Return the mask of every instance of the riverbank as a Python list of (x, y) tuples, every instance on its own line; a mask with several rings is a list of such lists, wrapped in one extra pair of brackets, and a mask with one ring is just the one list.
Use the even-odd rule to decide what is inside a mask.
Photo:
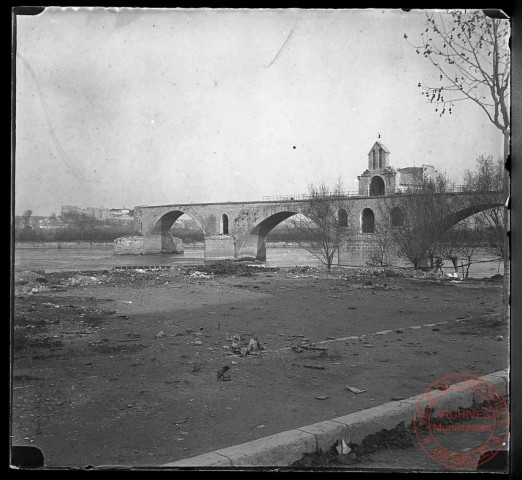
[(113, 247), (113, 242), (90, 242), (79, 241), (75, 242), (15, 242), (15, 249), (42, 248), (58, 248), (56, 249), (65, 248), (92, 248), (109, 247)]
[[(392, 398), (413, 396), (435, 380), (455, 371), (480, 375), (508, 367), (509, 329), (500, 320), (502, 280), (463, 281), (433, 277), (410, 278), (370, 269), (268, 269), (231, 264), (231, 270), (213, 273), (212, 267), (175, 267), (165, 271), (120, 270), (97, 272), (38, 274), (23, 281), (15, 298), (15, 336), (13, 403), (13, 444), (41, 447), (48, 466), (124, 465), (133, 466), (159, 465), (242, 443), (389, 402)], [(252, 338), (261, 348), (246, 350)], [(355, 394), (347, 389), (347, 385), (363, 391)], [(228, 375), (218, 377), (226, 365)], [(31, 282), (38, 285), (34, 294)]]

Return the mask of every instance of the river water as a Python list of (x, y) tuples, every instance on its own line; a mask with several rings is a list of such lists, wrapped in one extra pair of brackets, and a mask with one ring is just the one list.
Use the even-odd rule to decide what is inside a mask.
[[(40, 247), (28, 248), (15, 248), (15, 270), (26, 270), (41, 269), (47, 272), (109, 269), (116, 266), (142, 266), (193, 265), (204, 264), (204, 250), (203, 246), (184, 245), (184, 254), (141, 255), (135, 256), (114, 256), (112, 245), (102, 246), (69, 246), (65, 248), (44, 248)], [(320, 261), (306, 250), (295, 247), (273, 247), (267, 246), (267, 261), (263, 263), (269, 267), (314, 266), (320, 266)], [(482, 263), (475, 263), (470, 268), (469, 276), (479, 278), (492, 276), (498, 273), (503, 274), (503, 265), (496, 260)], [(446, 261), (443, 270), (447, 272), (454, 272), (450, 262)], [(486, 260), (489, 258), (484, 256), (480, 260)]]

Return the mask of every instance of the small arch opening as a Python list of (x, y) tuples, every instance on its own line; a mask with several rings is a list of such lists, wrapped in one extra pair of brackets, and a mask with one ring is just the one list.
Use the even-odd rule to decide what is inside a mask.
[(402, 210), (398, 207), (393, 207), (390, 213), (391, 226), (403, 226), (403, 221), (404, 223)]
[(228, 235), (229, 233), (229, 224), (228, 217), (226, 214), (222, 214), (221, 219), (221, 233), (224, 235)]
[(372, 178), (370, 185), (370, 196), (381, 196), (385, 195), (385, 184), (383, 179), (379, 176), (376, 176)]
[(348, 217), (347, 212), (345, 209), (341, 208), (338, 212), (338, 223), (340, 227), (347, 227), (348, 223)]
[(368, 208), (365, 208), (362, 213), (362, 233), (374, 233), (375, 229), (375, 221), (374, 214), (372, 210)]

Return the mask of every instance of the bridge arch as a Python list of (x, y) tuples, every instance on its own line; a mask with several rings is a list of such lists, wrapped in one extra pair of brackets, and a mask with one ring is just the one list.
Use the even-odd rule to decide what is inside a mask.
[(373, 211), (369, 208), (365, 208), (362, 212), (361, 217), (361, 233), (374, 233), (375, 229), (375, 216)]
[(271, 215), (261, 221), (248, 230), (247, 232), (239, 242), (240, 244), (236, 254), (236, 260), (255, 260), (266, 261), (266, 237), (270, 231), (280, 223), (294, 215), (298, 214), (298, 211), (282, 211)]
[(152, 228), (148, 232), (144, 244), (144, 254), (153, 253), (163, 253), (163, 248), (169, 232), (173, 224), (184, 214), (190, 216), (192, 220), (194, 220), (204, 235), (206, 231), (202, 228), (200, 220), (189, 211), (184, 211), (176, 209), (168, 211), (159, 216), (153, 224)]
[(372, 178), (370, 185), (370, 189), (369, 194), (371, 196), (384, 196), (385, 194), (385, 183), (382, 177), (381, 177), (377, 175)]
[(338, 223), (340, 227), (347, 227), (348, 225), (348, 216), (347, 212), (345, 208), (340, 208), (338, 212)]
[(229, 219), (227, 214), (223, 213), (221, 216), (220, 227), (220, 233), (224, 235), (228, 235), (229, 233)]
[(477, 213), (491, 209), (503, 206), (501, 203), (489, 203), (485, 204), (472, 205), (470, 206), (448, 215), (444, 219), (444, 226), (446, 230), (452, 227), (460, 222), (465, 219)]

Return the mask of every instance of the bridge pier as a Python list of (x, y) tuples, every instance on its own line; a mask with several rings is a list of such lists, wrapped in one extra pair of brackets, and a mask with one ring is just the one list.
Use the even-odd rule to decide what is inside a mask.
[(234, 260), (234, 238), (226, 235), (219, 235), (215, 236), (204, 236), (204, 261)]
[(147, 232), (143, 237), (143, 254), (162, 254), (163, 236), (160, 232)]
[(248, 234), (244, 240), (235, 257), (236, 261), (242, 261), (246, 260), (255, 261), (255, 260), (262, 261), (266, 261), (266, 238), (262, 236), (253, 234)]
[(174, 253), (183, 253), (184, 250), (181, 238), (173, 237), (170, 233), (150, 232), (148, 234), (143, 236), (143, 249), (142, 254), (151, 254)]

